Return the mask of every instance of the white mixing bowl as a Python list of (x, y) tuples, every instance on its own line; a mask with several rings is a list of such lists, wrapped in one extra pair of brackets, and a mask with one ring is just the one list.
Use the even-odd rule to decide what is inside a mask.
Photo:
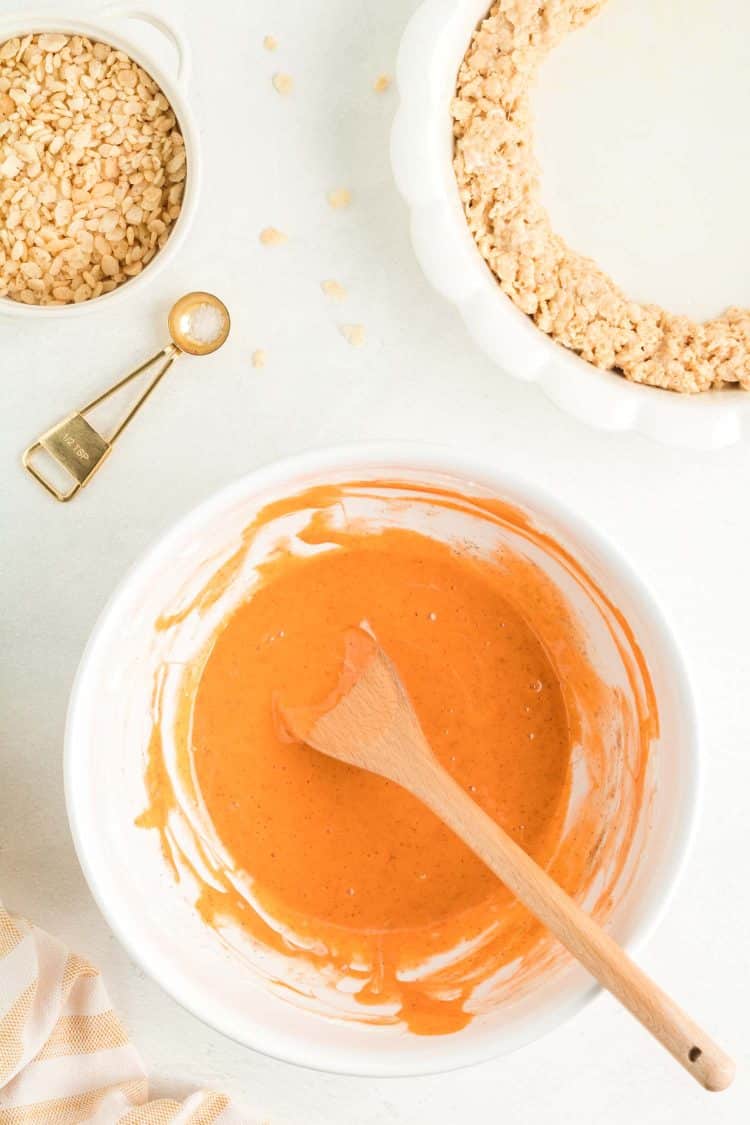
[[(280, 1059), (327, 1070), (372, 1075), (406, 1075), (451, 1069), (515, 1049), (569, 1018), (597, 993), (595, 985), (579, 967), (559, 964), (512, 1004), (499, 1004), (453, 1035), (421, 1038), (397, 1026), (375, 1027), (328, 1018), (284, 999), (224, 945), (200, 919), (183, 887), (175, 883), (161, 855), (157, 833), (133, 826), (146, 801), (143, 774), (155, 670), (154, 623), (201, 567), (204, 578), (233, 552), (240, 534), (262, 505), (319, 483), (390, 480), (450, 486), (465, 494), (504, 499), (519, 508), (570, 552), (627, 618), (646, 660), (659, 704), (660, 737), (653, 747), (650, 774), (654, 789), (643, 818), (643, 834), (633, 880), (611, 915), (612, 933), (631, 948), (656, 924), (674, 884), (688, 845), (696, 806), (698, 755), (695, 716), (683, 663), (656, 604), (636, 576), (609, 545), (558, 502), (492, 464), (443, 450), (399, 444), (309, 453), (259, 469), (226, 488), (182, 519), (125, 578), (100, 618), (83, 657), (71, 697), (65, 743), (65, 787), (71, 827), (81, 865), (103, 914), (134, 959), (191, 1012), (236, 1040)], [(600, 642), (592, 632), (588, 643), (595, 648)]]

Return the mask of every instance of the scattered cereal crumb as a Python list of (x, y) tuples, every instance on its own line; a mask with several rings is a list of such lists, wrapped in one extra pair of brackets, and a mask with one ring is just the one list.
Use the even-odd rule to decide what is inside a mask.
[(275, 73), (272, 78), (272, 84), (278, 93), (285, 96), (292, 92), (294, 83), (292, 78), (289, 74), (283, 73)]
[(337, 281), (328, 279), (321, 282), (321, 289), (326, 296), (338, 301), (345, 299), (347, 293), (343, 285)]
[(335, 189), (328, 193), (327, 199), (331, 207), (335, 209), (340, 209), (348, 207), (351, 201), (351, 192), (345, 188)]
[(275, 246), (285, 244), (288, 240), (288, 236), (283, 232), (273, 227), (267, 227), (260, 232), (259, 239), (262, 244), (266, 246)]
[(342, 324), (340, 327), (340, 332), (350, 345), (354, 347), (360, 347), (364, 343), (365, 337), (365, 330), (363, 325), (359, 324)]
[(275, 51), (278, 46), (278, 42), (276, 38), (272, 35), (266, 35), (263, 40), (263, 45), (266, 50), (271, 51)]
[(381, 93), (387, 91), (391, 84), (391, 77), (386, 74), (382, 74), (377, 77), (373, 85), (374, 92)]
[(256, 349), (252, 354), (251, 360), (253, 368), (257, 369), (261, 369), (266, 366), (267, 354), (264, 349)]

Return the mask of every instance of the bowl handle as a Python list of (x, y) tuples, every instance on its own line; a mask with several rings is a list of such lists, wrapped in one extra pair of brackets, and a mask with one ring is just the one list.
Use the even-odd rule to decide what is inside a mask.
[(186, 86), (189, 80), (191, 68), (191, 52), (189, 42), (178, 20), (150, 10), (144, 3), (116, 3), (106, 6), (97, 13), (97, 18), (131, 20), (145, 23), (159, 31), (173, 46), (177, 55), (176, 79), (182, 86)]

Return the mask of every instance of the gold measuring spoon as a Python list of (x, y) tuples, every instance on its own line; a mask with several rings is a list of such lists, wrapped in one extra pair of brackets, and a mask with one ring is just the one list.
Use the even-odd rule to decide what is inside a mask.
[[(66, 502), (85, 486), (107, 457), (116, 440), (150, 395), (175, 360), (183, 353), (200, 356), (211, 354), (224, 344), (230, 331), (230, 317), (226, 306), (213, 294), (197, 291), (182, 296), (169, 311), (168, 324), (171, 340), (164, 348), (77, 411), (65, 417), (31, 444), (22, 455), (23, 466), (57, 501)], [(85, 415), (163, 359), (152, 379), (125, 415), (108, 436), (104, 436), (87, 421)], [(33, 460), (40, 450), (45, 451), (74, 482), (67, 492), (62, 492), (34, 466)]]

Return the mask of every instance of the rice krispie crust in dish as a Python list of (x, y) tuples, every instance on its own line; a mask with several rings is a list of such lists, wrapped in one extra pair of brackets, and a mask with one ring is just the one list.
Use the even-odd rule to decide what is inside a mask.
[(734, 385), (750, 390), (750, 310), (733, 306), (720, 316), (702, 323), (628, 298), (594, 261), (573, 251), (553, 229), (540, 197), (540, 168), (534, 153), (530, 93), (539, 66), (549, 51), (570, 31), (584, 24), (602, 8), (605, 0), (497, 0), (476, 30), (459, 70), (452, 112), (455, 142), (454, 167), (466, 220), (481, 253), (509, 298), (549, 336), (597, 367), (619, 373), (635, 382), (687, 393)]

